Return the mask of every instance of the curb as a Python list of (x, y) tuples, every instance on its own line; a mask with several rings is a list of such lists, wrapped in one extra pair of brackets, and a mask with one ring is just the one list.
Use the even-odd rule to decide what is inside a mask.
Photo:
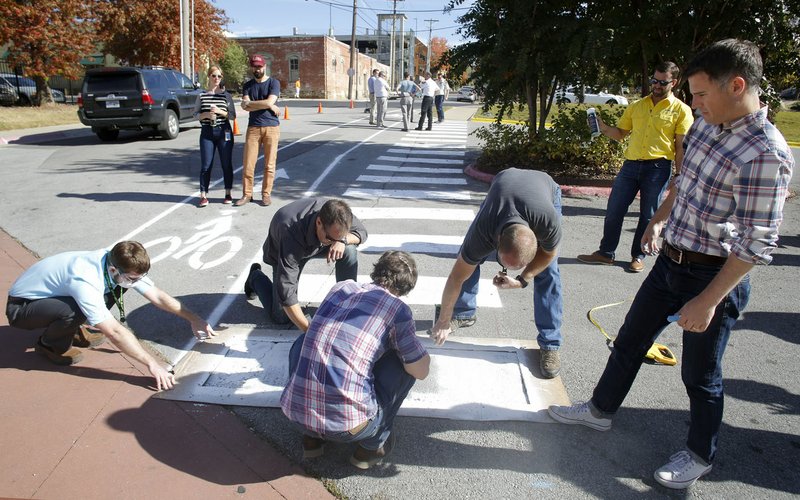
[[(589, 196), (608, 197), (611, 192), (611, 187), (586, 186), (566, 185), (560, 185), (563, 195), (572, 196)], [(492, 182), (494, 175), (477, 170), (472, 162), (464, 170), (465, 175), (477, 180), (488, 184)]]

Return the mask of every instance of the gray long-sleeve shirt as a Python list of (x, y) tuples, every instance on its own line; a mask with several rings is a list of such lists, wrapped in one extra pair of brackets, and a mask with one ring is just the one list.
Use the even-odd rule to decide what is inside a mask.
[[(274, 284), (280, 303), (285, 306), (291, 306), (298, 303), (297, 293), (301, 266), (312, 257), (329, 248), (329, 245), (323, 245), (317, 237), (315, 223), (321, 209), (327, 199), (323, 198), (309, 198), (295, 201), (279, 209), (274, 216), (270, 224), (268, 235), (263, 245), (263, 261), (274, 268), (277, 280)], [(362, 222), (354, 216), (349, 233), (358, 237), (361, 243), (366, 241), (368, 234)]]

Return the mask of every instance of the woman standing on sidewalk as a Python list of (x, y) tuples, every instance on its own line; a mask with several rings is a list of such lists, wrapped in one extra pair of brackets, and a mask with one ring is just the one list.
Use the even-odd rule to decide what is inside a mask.
[(222, 80), (222, 70), (216, 66), (211, 66), (208, 71), (209, 87), (207, 91), (198, 96), (194, 113), (202, 125), (200, 137), (201, 166), (200, 173), (200, 200), (198, 204), (201, 208), (207, 206), (209, 202), (207, 197), (215, 151), (219, 151), (221, 165), (223, 172), (225, 195), (223, 203), (228, 204), (232, 202), (231, 192), (233, 181), (233, 167), (232, 162), (233, 144), (233, 134), (229, 120), (236, 120), (235, 108), (231, 95), (225, 89)]

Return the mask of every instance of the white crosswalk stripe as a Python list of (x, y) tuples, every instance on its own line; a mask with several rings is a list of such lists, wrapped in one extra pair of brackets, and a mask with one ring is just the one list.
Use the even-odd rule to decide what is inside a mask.
[[(335, 283), (335, 276), (331, 274), (326, 275), (302, 273), (298, 289), (298, 298), (301, 303), (320, 303), (325, 297)], [(410, 305), (431, 305), (439, 303), (447, 277), (441, 277), (419, 276), (415, 287), (409, 295), (401, 298)], [(491, 279), (481, 279), (479, 285), (479, 292), (477, 296), (478, 307), (501, 308), (502, 304), (496, 287), (492, 285)], [(357, 281), (368, 284), (371, 280), (368, 275), (359, 275)]]
[(415, 173), (442, 174), (458, 174), (462, 173), (462, 169), (458, 168), (446, 168), (424, 167), (397, 166), (393, 165), (388, 165), (372, 164), (367, 167), (367, 170), (392, 172)]
[(475, 215), (474, 210), (470, 209), (421, 208), (415, 207), (352, 207), (352, 213), (362, 220), (378, 219), (433, 220), (472, 221)]
[(419, 163), (448, 164), (463, 164), (463, 160), (455, 159), (426, 158), (416, 157), (405, 157), (382, 155), (377, 158), (377, 160), (398, 162)]
[(411, 253), (420, 253), (456, 256), (463, 241), (463, 236), (450, 236), (423, 234), (377, 234), (371, 233), (365, 243), (359, 245), (358, 250), (367, 253), (381, 253), (388, 250), (402, 250)]
[(367, 175), (361, 175), (356, 180), (360, 182), (387, 183), (403, 183), (416, 184), (439, 185), (447, 184), (448, 185), (466, 185), (467, 183), (466, 179), (460, 178), (430, 177), (389, 176)]
[(414, 148), (391, 148), (386, 152), (396, 154), (405, 154), (430, 155), (453, 156), (465, 156), (467, 152), (463, 151), (451, 150), (445, 151), (431, 151), (421, 150)]
[(420, 190), (385, 189), (349, 188), (342, 194), (346, 198), (377, 199), (381, 198), (420, 199), (445, 200), (459, 200), (468, 201), (472, 199), (471, 192), (467, 191), (454, 191)]

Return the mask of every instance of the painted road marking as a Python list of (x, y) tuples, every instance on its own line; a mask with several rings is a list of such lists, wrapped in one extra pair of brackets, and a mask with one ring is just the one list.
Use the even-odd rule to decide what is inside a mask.
[(344, 192), (343, 197), (366, 199), (374, 200), (381, 198), (418, 199), (445, 200), (457, 200), (468, 201), (472, 199), (471, 192), (467, 191), (447, 191), (425, 190), (378, 189), (351, 188)]
[(406, 183), (410, 184), (443, 185), (466, 185), (467, 181), (462, 178), (419, 177), (396, 176), (360, 175), (356, 180), (362, 182), (385, 183)]
[[(298, 300), (302, 303), (321, 303), (335, 283), (335, 277), (332, 273), (324, 275), (320, 274), (302, 273), (298, 287)], [(412, 305), (434, 305), (440, 303), (447, 277), (439, 277), (419, 276), (415, 287), (409, 295), (401, 298), (406, 303)], [(480, 279), (477, 300), (478, 307), (501, 308), (502, 304), (497, 288), (492, 283), (492, 279)], [(367, 275), (358, 275), (357, 281), (363, 283), (371, 283), (371, 278)]]
[(396, 172), (415, 173), (442, 174), (461, 174), (463, 170), (460, 168), (442, 168), (420, 167), (397, 166), (389, 165), (382, 165), (372, 164), (367, 167), (367, 170)]
[(434, 207), (423, 208), (415, 207), (351, 207), (353, 214), (361, 220), (380, 219), (394, 219), (413, 220), (417, 219), (426, 220), (434, 220), (473, 221), (475, 213), (474, 210), (466, 209), (432, 208)]
[(387, 151), (388, 153), (401, 154), (415, 154), (432, 155), (455, 156), (466, 156), (466, 151), (444, 150), (439, 150), (421, 151), (414, 148), (392, 148)]
[(371, 233), (366, 242), (358, 246), (358, 251), (366, 253), (380, 253), (390, 250), (402, 250), (413, 254), (418, 253), (456, 256), (463, 242), (463, 236), (451, 236), (424, 234), (377, 234)]
[(413, 162), (420, 163), (443, 164), (463, 164), (463, 160), (453, 159), (426, 158), (416, 157), (401, 157), (381, 155), (376, 160), (390, 161), (399, 162)]

